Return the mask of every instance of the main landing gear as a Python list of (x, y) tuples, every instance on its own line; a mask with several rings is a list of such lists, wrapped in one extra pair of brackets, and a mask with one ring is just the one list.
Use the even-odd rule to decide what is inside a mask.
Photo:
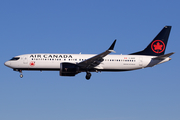
[(91, 78), (91, 74), (88, 70), (86, 73), (86, 79), (89, 80)]

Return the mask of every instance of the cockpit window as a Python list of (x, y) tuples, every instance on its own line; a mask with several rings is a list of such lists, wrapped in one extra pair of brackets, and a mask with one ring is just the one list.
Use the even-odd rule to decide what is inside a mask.
[(13, 58), (9, 60), (19, 60), (21, 58), (19, 57), (13, 57)]

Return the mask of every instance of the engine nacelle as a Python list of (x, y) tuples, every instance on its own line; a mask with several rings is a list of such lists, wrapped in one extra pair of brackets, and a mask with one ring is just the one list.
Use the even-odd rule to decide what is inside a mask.
[(60, 66), (60, 76), (74, 76), (80, 72), (79, 69), (79, 68), (76, 64), (68, 63), (61, 63)]

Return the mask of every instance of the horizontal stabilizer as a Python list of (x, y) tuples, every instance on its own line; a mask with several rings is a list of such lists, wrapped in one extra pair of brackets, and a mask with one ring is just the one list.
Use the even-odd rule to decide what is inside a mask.
[(152, 59), (156, 59), (161, 60), (166, 58), (174, 54), (174, 52), (170, 53), (164, 55), (158, 56)]

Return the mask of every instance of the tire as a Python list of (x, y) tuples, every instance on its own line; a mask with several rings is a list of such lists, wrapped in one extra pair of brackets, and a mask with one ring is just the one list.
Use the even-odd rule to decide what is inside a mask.
[(91, 77), (91, 73), (87, 73), (86, 75), (86, 79), (89, 80)]
[(23, 74), (20, 74), (20, 78), (23, 78)]

